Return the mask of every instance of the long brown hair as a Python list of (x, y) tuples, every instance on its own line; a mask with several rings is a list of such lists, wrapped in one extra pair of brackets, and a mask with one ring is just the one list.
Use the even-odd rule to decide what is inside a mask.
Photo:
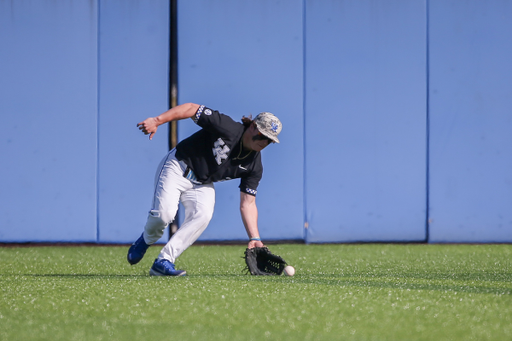
[(250, 127), (253, 122), (252, 115), (247, 116), (249, 117), (243, 116), (241, 120), (243, 124), (245, 127), (246, 128)]

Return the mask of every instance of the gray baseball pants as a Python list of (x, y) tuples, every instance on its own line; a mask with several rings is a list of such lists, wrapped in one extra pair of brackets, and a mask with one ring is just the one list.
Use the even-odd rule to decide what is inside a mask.
[(172, 149), (162, 160), (157, 170), (155, 178), (155, 189), (152, 207), (149, 212), (144, 231), (144, 239), (147, 244), (152, 244), (159, 240), (168, 226), (175, 218), (180, 200), (185, 210), (185, 217), (184, 222), (161, 251), (158, 258), (170, 260), (174, 264), (177, 257), (198, 239), (209, 223), (213, 214), (215, 203), (215, 190), (213, 184), (198, 185), (183, 176), (187, 166), (183, 163), (177, 160), (175, 154), (176, 150)]

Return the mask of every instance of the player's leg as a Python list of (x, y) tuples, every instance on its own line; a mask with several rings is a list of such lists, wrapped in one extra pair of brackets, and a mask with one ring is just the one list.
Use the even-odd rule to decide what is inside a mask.
[(161, 170), (155, 179), (155, 190), (153, 200), (152, 209), (150, 210), (144, 231), (144, 238), (148, 244), (153, 244), (161, 238), (166, 228), (175, 218), (178, 208), (180, 197), (182, 192), (193, 188), (193, 184), (188, 180), (183, 177), (183, 169), (175, 157), (173, 151), (171, 151), (168, 158), (162, 162)]
[(143, 257), (148, 247), (160, 239), (169, 223), (173, 221), (177, 211), (181, 192), (193, 187), (192, 183), (183, 177), (183, 170), (179, 163), (175, 157), (175, 152), (173, 149), (162, 161), (157, 169), (152, 207), (149, 213), (143, 234), (139, 238), (129, 249), (127, 258), (131, 265), (138, 263)]
[(196, 241), (209, 224), (213, 214), (215, 203), (215, 190), (213, 184), (207, 185), (195, 185), (193, 189), (183, 192), (181, 196), (181, 201), (185, 209), (185, 217), (184, 222), (162, 250), (158, 259), (165, 259), (175, 264), (176, 258), (191, 245)]

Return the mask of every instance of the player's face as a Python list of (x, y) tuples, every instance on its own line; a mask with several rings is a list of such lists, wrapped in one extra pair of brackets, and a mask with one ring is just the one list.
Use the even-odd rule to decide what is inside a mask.
[(253, 124), (251, 128), (253, 136), (252, 134), (251, 144), (250, 148), (255, 151), (261, 151), (271, 143), (273, 142), (273, 141), (261, 133), (257, 128), (255, 124)]

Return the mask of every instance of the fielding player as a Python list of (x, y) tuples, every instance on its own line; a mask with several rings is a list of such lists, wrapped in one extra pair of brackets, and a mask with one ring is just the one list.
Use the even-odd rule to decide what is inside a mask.
[(174, 264), (178, 256), (198, 239), (209, 223), (213, 215), (215, 200), (214, 182), (240, 178), (240, 211), (244, 225), (250, 240), (247, 248), (263, 247), (260, 237), (257, 222), (256, 191), (263, 172), (260, 151), (272, 143), (279, 143), (278, 136), (282, 128), (280, 120), (271, 113), (262, 112), (253, 120), (244, 116), (241, 123), (237, 123), (228, 116), (198, 104), (187, 103), (175, 107), (156, 117), (150, 117), (136, 125), (151, 139), (161, 124), (191, 117), (202, 129), (181, 142), (164, 157), (157, 170), (153, 203), (142, 235), (129, 249), (127, 257), (129, 263), (133, 265), (141, 260), (149, 246), (161, 238), (165, 229), (174, 220), (180, 200), (185, 209), (185, 218), (182, 225), (163, 248), (150, 270), (150, 275), (159, 276), (181, 276), (187, 273), (182, 270), (176, 270)]

